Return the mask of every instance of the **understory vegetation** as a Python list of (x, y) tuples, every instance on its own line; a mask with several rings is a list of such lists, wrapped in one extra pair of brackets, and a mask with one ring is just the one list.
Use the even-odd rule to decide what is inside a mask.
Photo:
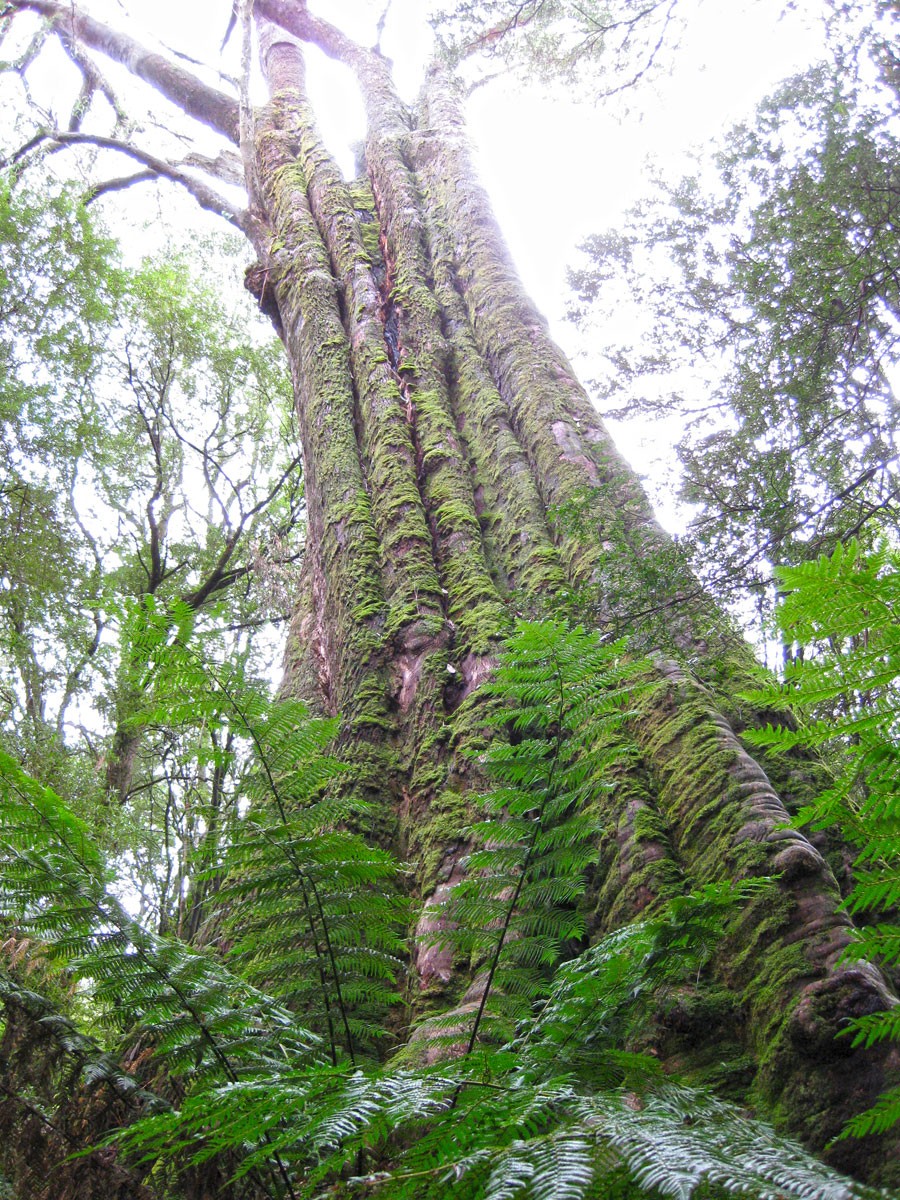
[[(754, 743), (789, 752), (800, 746), (823, 752), (830, 769), (828, 784), (796, 817), (796, 823), (831, 832), (853, 849), (853, 881), (844, 904), (860, 923), (849, 957), (884, 964), (895, 973), (900, 959), (900, 930), (896, 917), (900, 893), (900, 845), (897, 832), (900, 790), (900, 748), (898, 744), (900, 641), (898, 622), (900, 595), (900, 556), (884, 542), (868, 555), (855, 540), (824, 557), (778, 573), (785, 594), (777, 613), (779, 626), (793, 653), (781, 686), (770, 685), (753, 697), (765, 704), (805, 712), (807, 719), (795, 725), (773, 727), (748, 735)], [(897, 1007), (859, 1019), (845, 1033), (858, 1046), (900, 1039)], [(900, 1120), (900, 1088), (884, 1093), (875, 1107), (849, 1121), (845, 1136), (888, 1129)]]
[[(201, 945), (155, 932), (132, 914), (133, 900), (86, 824), (6, 753), (0, 761), (3, 821), (0, 885), (6, 928), (2, 990), (7, 1064), (26, 1052), (42, 1062), (28, 1104), (42, 1117), (13, 1152), (31, 1162), (36, 1196), (52, 1142), (66, 1139), (81, 1105), (104, 1106), (113, 1126), (102, 1140), (165, 1196), (211, 1161), (223, 1172), (221, 1194), (309, 1197), (330, 1194), (424, 1197), (454, 1192), (483, 1198), (725, 1194), (838, 1198), (868, 1194), (737, 1108), (662, 1071), (651, 1049), (653, 1028), (674, 997), (704, 976), (737, 905), (771, 880), (708, 885), (584, 949), (580, 906), (598, 832), (592, 801), (626, 746), (621, 737), (636, 676), (621, 644), (603, 645), (594, 634), (553, 621), (519, 624), (481, 696), (486, 734), (481, 764), (490, 783), (481, 820), (458, 832), (470, 845), (468, 877), (452, 898), (439, 949), (467, 961), (475, 981), (458, 1009), (404, 1033), (390, 1033), (384, 1017), (402, 1001), (402, 941), (407, 920), (400, 864), (350, 830), (367, 816), (341, 788), (341, 763), (328, 753), (336, 724), (309, 718), (298, 703), (272, 701), (198, 638), (188, 606), (135, 605), (129, 641), (148, 666), (145, 706), (132, 717), (143, 726), (188, 715), (233, 748), (217, 766), (236, 773), (235, 816), (227, 846), (205, 851), (200, 877), (208, 886)], [(96, 1148), (57, 1168), (54, 1194), (67, 1195), (91, 1158), (106, 1152)], [(862, 1022), (858, 1037), (892, 1034)]]

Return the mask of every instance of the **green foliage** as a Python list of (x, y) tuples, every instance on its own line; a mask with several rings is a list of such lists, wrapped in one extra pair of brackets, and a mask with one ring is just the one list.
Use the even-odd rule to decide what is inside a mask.
[[(242, 771), (244, 801), (229, 845), (209, 868), (218, 881), (212, 923), (229, 946), (226, 957), (149, 931), (114, 893), (115, 880), (85, 824), (7, 757), (0, 761), (0, 909), (19, 937), (38, 943), (57, 969), (76, 979), (106, 1044), (93, 1049), (67, 1020), (58, 1026), (90, 1087), (110, 1079), (115, 1059), (105, 1052), (137, 1045), (154, 1056), (157, 1089), (172, 1075), (180, 1082), (173, 1100), (150, 1103), (115, 1139), (144, 1164), (230, 1162), (233, 1176), (271, 1197), (313, 1198), (326, 1192), (417, 1200), (453, 1193), (484, 1200), (585, 1200), (596, 1195), (689, 1197), (696, 1193), (837, 1200), (866, 1194), (735, 1109), (661, 1075), (656, 1061), (629, 1048), (660, 998), (704, 970), (724, 917), (748, 889), (719, 884), (677, 900), (663, 913), (574, 953), (583, 930), (576, 910), (595, 829), (583, 813), (604, 778), (627, 698), (622, 648), (552, 621), (520, 625), (490, 686), (495, 706), (485, 764), (494, 781), (454, 913), (478, 927), (454, 935), (482, 975), (482, 1010), (497, 1014), (484, 1038), (472, 1024), (466, 1053), (414, 1068), (407, 1050), (383, 1065), (358, 1054), (383, 1024), (394, 966), (397, 909), (390, 861), (347, 827), (360, 815), (343, 797), (340, 767), (326, 754), (333, 723), (310, 720), (297, 705), (268, 702), (222, 665), (208, 666), (198, 656), (192, 609), (155, 607), (148, 599), (136, 614), (132, 638), (153, 675), (142, 722), (181, 703), (197, 705), (209, 726), (233, 723), (253, 748)], [(37, 1020), (49, 1012), (38, 996)]]
[(189, 704), (141, 725), (142, 683), (148, 672), (127, 616), (136, 597), (181, 602), (194, 610), (210, 651), (252, 673), (264, 673), (275, 651), (271, 625), (287, 613), (301, 545), (297, 532), (304, 500), (286, 370), (273, 337), (255, 330), (250, 305), (235, 282), (236, 248), (217, 240), (126, 271), (99, 223), (64, 190), (31, 193), (21, 185), (0, 190), (0, 689), (0, 746), (82, 815), (89, 815), (161, 933), (176, 927), (193, 938), (201, 927), (207, 883), (194, 877), (205, 844), (227, 839), (236, 797), (234, 732), (204, 725)]
[[(23, 773), (5, 754), (0, 759), (0, 800), (4, 817), (0, 856), (0, 903), (6, 921), (13, 921), (20, 936), (37, 939), (56, 966), (87, 989), (100, 1020), (109, 1028), (112, 1044), (121, 1050), (124, 1042), (149, 1045), (169, 1076), (189, 1078), (193, 1087), (237, 1082), (244, 1074), (280, 1068), (286, 1055), (299, 1062), (318, 1053), (319, 1041), (287, 1010), (230, 972), (213, 956), (151, 932), (134, 919), (110, 889), (110, 874), (86, 827), (66, 809), (58, 797)], [(66, 1028), (65, 1050), (78, 1053), (86, 1089), (112, 1083), (118, 1095), (134, 1093), (135, 1084), (110, 1068), (108, 1055), (85, 1055)]]
[(683, 497), (696, 507), (690, 532), (700, 569), (720, 593), (756, 596), (766, 616), (775, 602), (770, 565), (802, 561), (859, 532), (871, 515), (895, 522), (897, 401), (891, 379), (898, 358), (897, 135), (894, 120), (896, 96), (853, 78), (842, 61), (816, 67), (789, 81), (760, 105), (753, 119), (730, 130), (712, 158), (698, 153), (696, 173), (675, 182), (657, 178), (652, 195), (633, 210), (624, 229), (586, 242), (589, 265), (572, 276), (580, 297), (579, 314), (601, 338), (615, 308), (634, 303), (626, 340), (605, 344), (602, 389), (609, 414), (669, 419), (679, 430)]
[[(806, 719), (749, 734), (755, 743), (790, 753), (797, 746), (835, 751), (833, 781), (813, 802), (798, 812), (797, 823), (834, 831), (856, 850), (853, 887), (845, 901), (846, 910), (867, 920), (848, 952), (849, 957), (871, 959), (894, 968), (900, 961), (900, 931), (896, 919), (900, 898), (900, 749), (897, 738), (900, 716), (900, 554), (886, 545), (866, 555), (854, 540), (825, 557), (778, 573), (785, 594), (777, 613), (780, 630), (796, 649), (782, 685), (769, 687), (750, 698), (772, 709), (799, 707)], [(881, 1097), (876, 1106), (849, 1121), (844, 1136), (881, 1132), (900, 1121), (900, 1088)], [(855, 1021), (851, 1029), (854, 1046), (900, 1039), (897, 1009), (891, 1008)]]
[(130, 1039), (146, 1037), (174, 1075), (187, 1071), (216, 1079), (237, 1077), (245, 1066), (273, 1054), (280, 1059), (279, 1039), (304, 1056), (318, 1041), (299, 1026), (285, 1009), (262, 997), (213, 958), (177, 940), (162, 938), (142, 927), (110, 889), (113, 882), (101, 854), (85, 825), (70, 813), (55, 794), (24, 774), (5, 754), (0, 759), (0, 799), (4, 813), (0, 894), (5, 920), (14, 922), (19, 935), (36, 940), (56, 967), (87, 985), (106, 1026), (127, 1032)]
[[(97, 602), (99, 581), (95, 561), (77, 528), (72, 497), (78, 483), (78, 461), (97, 453), (105, 435), (93, 401), (93, 391), (102, 372), (104, 350), (125, 285), (114, 245), (59, 186), (38, 194), (24, 187), (13, 190), (6, 179), (0, 179), (0, 582), (0, 713), (7, 749), (13, 742), (35, 771), (62, 783), (57, 718), (74, 694), (79, 666), (89, 659), (96, 631), (90, 612)], [(64, 667), (57, 652), (62, 643), (70, 653)], [(84, 786), (84, 779), (76, 779), (72, 791)], [(49, 696), (60, 697), (57, 712)]]
[[(533, 602), (550, 613), (579, 621), (589, 628), (605, 628), (615, 637), (637, 637), (643, 646), (671, 645), (671, 604), (673, 595), (680, 593), (693, 598), (697, 604), (705, 603), (690, 565), (690, 547), (676, 537), (664, 542), (646, 536), (640, 545), (641, 533), (633, 531), (628, 535), (635, 553), (627, 571), (622, 569), (619, 549), (626, 534), (623, 528), (609, 528), (603, 553), (599, 555), (592, 578), (578, 585), (559, 586), (550, 596), (538, 596)], [(565, 503), (549, 507), (547, 514), (553, 528), (577, 539), (593, 539), (598, 508), (603, 504), (603, 488), (586, 486), (577, 490)], [(721, 617), (710, 611), (709, 620), (721, 624)]]
[[(298, 458), (291, 421), (291, 395), (279, 345), (270, 337), (256, 338), (237, 296), (225, 302), (213, 282), (198, 282), (198, 265), (189, 253), (173, 253), (161, 262), (145, 262), (129, 277), (127, 294), (118, 315), (120, 327), (109, 356), (111, 389), (101, 398), (101, 410), (112, 433), (105, 456), (93, 465), (98, 492), (95, 507), (116, 521), (118, 543), (132, 543), (135, 552), (122, 555), (113, 579), (115, 590), (126, 595), (156, 594), (166, 598), (178, 597), (199, 609), (225, 597), (248, 575), (251, 555), (275, 557), (296, 523), (302, 496)], [(232, 620), (258, 616), (260, 604), (235, 597), (230, 603)], [(134, 505), (135, 490), (143, 503)]]
[[(576, 1200), (600, 1194), (686, 1197), (711, 1186), (714, 1194), (839, 1198), (868, 1194), (817, 1163), (798, 1147), (708, 1095), (663, 1078), (654, 1059), (622, 1052), (620, 1039), (629, 1025), (634, 991), (646, 985), (672, 933), (691, 944), (690, 925), (671, 915), (601, 941), (591, 953), (572, 960), (554, 981), (536, 1018), (521, 1021), (515, 1040), (479, 1048), (475, 1054), (417, 1070), (392, 1066), (351, 1071), (316, 1064), (195, 1094), (176, 1112), (160, 1112), (131, 1129), (127, 1141), (149, 1157), (170, 1152), (174, 1144), (187, 1146), (197, 1163), (242, 1146), (241, 1175), (263, 1166), (274, 1150), (293, 1172), (295, 1195), (314, 1197), (341, 1178), (347, 1194), (423, 1200), (453, 1192), (482, 1200), (505, 1196)], [(702, 922), (736, 898), (721, 891), (684, 904)], [(680, 966), (667, 954), (666, 977), (674, 984)]]
[[(345, 1051), (353, 1062), (360, 1008), (386, 1005), (396, 960), (384, 951), (397, 948), (398, 907), (387, 889), (394, 868), (388, 856), (337, 827), (354, 813), (320, 795), (339, 768), (322, 750), (334, 733), (334, 722), (310, 722), (299, 705), (275, 706), (246, 689), (237, 701), (226, 668), (211, 671), (186, 644), (195, 614), (186, 606), (160, 613), (149, 598), (131, 638), (155, 674), (150, 706), (135, 718), (151, 722), (157, 703), (171, 720), (174, 697), (210, 726), (234, 722), (259, 751), (243, 790), (248, 809), (228, 851), (215, 866), (215, 877), (230, 873), (216, 896), (222, 935), (230, 922), (243, 931), (230, 956), (244, 970), (238, 976), (215, 955), (149, 931), (109, 889), (114, 881), (85, 825), (70, 813), (56, 795), (25, 775), (7, 755), (0, 762), (3, 816), (0, 910), (21, 937), (37, 941), (58, 968), (79, 981), (112, 1045), (149, 1048), (168, 1077), (183, 1078), (187, 1098), (248, 1078), (276, 1078), (288, 1062), (294, 1069), (321, 1056), (321, 1042), (272, 994), (258, 992), (252, 980), (262, 975), (291, 1000), (309, 998), (304, 976), (312, 974), (318, 989), (308, 1015), (326, 1028), (330, 1058), (338, 1062), (340, 1037), (346, 1033)], [(259, 921), (240, 922), (237, 907), (250, 894)], [(267, 1173), (284, 1173), (276, 1150), (266, 1147)], [(96, 1070), (84, 1070), (88, 1087), (102, 1081)], [(362, 898), (383, 886), (387, 896), (362, 903)]]
[(479, 1007), (469, 1036), (468, 1052), (475, 1046), (481, 1021), (492, 1009), (514, 1019), (526, 1015), (567, 946), (584, 937), (584, 920), (576, 905), (584, 890), (586, 870), (595, 858), (598, 827), (589, 802), (609, 786), (609, 769), (623, 754), (607, 748), (625, 718), (625, 682), (634, 672), (623, 663), (623, 645), (602, 645), (595, 634), (551, 620), (518, 623), (483, 693), (498, 702), (488, 712), (485, 725), (494, 733), (478, 763), (495, 787), (484, 801), (485, 817), (467, 831), (473, 848), (466, 861), (467, 877), (454, 888), (445, 914), (452, 947), (464, 960), (487, 968)]
[(8, 178), (0, 178), (0, 401), (5, 449), (11, 434), (52, 461), (66, 452), (65, 438), (83, 441), (98, 435), (83, 386), (98, 372), (104, 345), (126, 279), (118, 264), (115, 244), (91, 221), (83, 207), (58, 185), (37, 191), (19, 185), (14, 191)]
[(336, 720), (310, 719), (303, 704), (292, 701), (271, 702), (265, 689), (252, 685), (238, 664), (213, 662), (190, 643), (195, 621), (193, 610), (185, 604), (159, 608), (148, 596), (133, 616), (130, 638), (138, 659), (152, 672), (152, 688), (143, 687), (148, 703), (133, 719), (142, 726), (161, 720), (175, 723), (187, 716), (218, 734), (214, 744), (232, 746), (231, 755), (239, 754), (237, 739), (249, 744), (249, 753), (240, 769), (235, 807), (241, 814), (220, 846), (206, 845), (204, 880), (215, 880), (215, 905), (232, 944), (229, 954), (244, 978), (258, 983), (326, 1033), (333, 1062), (344, 1052), (354, 1063), (356, 1052), (382, 1033), (381, 1021), (388, 1006), (398, 998), (394, 988), (402, 946), (398, 934), (407, 914), (394, 886), (397, 868), (391, 856), (349, 830), (366, 816), (355, 796), (339, 786), (342, 765), (326, 752), (337, 732)]
[(544, 1060), (543, 1071), (565, 1072), (603, 1086), (656, 1077), (659, 1069), (654, 1059), (622, 1049), (640, 1042), (671, 994), (699, 978), (737, 904), (770, 886), (767, 881), (748, 881), (741, 884), (708, 884), (689, 895), (673, 898), (658, 917), (630, 924), (609, 934), (576, 957), (560, 965), (554, 975), (549, 992), (523, 1039), (536, 1063)]

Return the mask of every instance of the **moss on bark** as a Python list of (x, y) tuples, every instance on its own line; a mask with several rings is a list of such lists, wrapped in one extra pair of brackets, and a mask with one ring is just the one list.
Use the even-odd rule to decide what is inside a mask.
[(643, 492), (521, 287), (471, 170), (453, 88), (439, 69), (431, 76), (416, 120), (394, 94), (385, 61), (357, 48), (354, 61), (367, 107), (366, 179), (346, 184), (322, 146), (303, 92), (299, 49), (277, 39), (270, 54), (274, 93), (256, 128), (257, 168), (267, 238), (262, 266), (273, 285), (294, 377), (308, 482), (310, 543), (292, 642), (292, 687), (327, 711), (340, 710), (354, 785), (374, 804), (379, 832), (409, 858), (420, 909), (409, 994), (419, 1015), (464, 1010), (472, 1001), (469, 970), (440, 945), (441, 901), (463, 875), (473, 796), (482, 784), (473, 755), (484, 741), (482, 682), (512, 613), (581, 610), (606, 630), (635, 626), (641, 646), (665, 650), (637, 692), (630, 726), (631, 754), (595, 800), (604, 830), (586, 902), (593, 933), (613, 928), (696, 884), (726, 877), (772, 876), (773, 887), (744, 906), (729, 929), (711, 978), (683, 990), (659, 1016), (659, 1052), (702, 1078), (724, 1080), (733, 1095), (744, 1092), (818, 1149), (837, 1127), (821, 1108), (846, 1115), (872, 1100), (895, 1067), (884, 1053), (835, 1050), (832, 1038), (847, 1014), (889, 1001), (878, 973), (838, 965), (850, 931), (834, 878), (819, 851), (801, 833), (784, 828), (793, 791), (815, 786), (809, 763), (774, 762), (785, 800), (736, 735), (762, 718), (736, 696), (756, 669), (748, 647), (699, 588), (656, 523)]

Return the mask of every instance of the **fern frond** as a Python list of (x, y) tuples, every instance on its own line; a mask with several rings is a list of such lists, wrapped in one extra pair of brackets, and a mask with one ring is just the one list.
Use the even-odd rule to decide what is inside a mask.
[(466, 832), (475, 847), (467, 862), (467, 877), (453, 889), (443, 938), (475, 963), (483, 961), (486, 973), (481, 998), (468, 1031), (467, 1052), (472, 1053), (490, 1006), (495, 1022), (502, 1014), (509, 1020), (521, 1019), (546, 983), (548, 969), (557, 962), (566, 943), (583, 935), (583, 921), (575, 906), (585, 887), (585, 871), (595, 857), (599, 828), (590, 806), (620, 756), (618, 734), (627, 715), (627, 685), (635, 671), (623, 664), (623, 644), (603, 645), (595, 634), (554, 621), (519, 622), (484, 693), (494, 701), (485, 721), (503, 735), (493, 738), (478, 764), (496, 786), (483, 800), (485, 816)]
[(28, 1020), (39, 1026), (77, 1066), (84, 1084), (89, 1089), (105, 1085), (119, 1098), (125, 1100), (148, 1113), (170, 1108), (164, 1099), (143, 1087), (135, 1078), (123, 1070), (115, 1056), (103, 1049), (96, 1039), (83, 1031), (52, 1002), (40, 993), (25, 987), (5, 971), (0, 971), (0, 1005), (17, 1009), (27, 1015)]
[(875, 1104), (863, 1112), (853, 1117), (846, 1123), (837, 1140), (849, 1137), (859, 1138), (886, 1132), (900, 1122), (900, 1087), (893, 1087), (881, 1094)]
[[(819, 829), (834, 829), (858, 848), (853, 885), (844, 907), (855, 915), (872, 913), (876, 922), (860, 931), (844, 957), (870, 956), (890, 963), (900, 959), (900, 931), (883, 918), (900, 904), (900, 697), (900, 555), (885, 544), (864, 556), (855, 540), (827, 557), (780, 572), (787, 593), (776, 615), (783, 634), (803, 645), (803, 652), (786, 673), (785, 683), (754, 693), (763, 704), (790, 700), (813, 714), (796, 732), (774, 727), (748, 736), (752, 742), (786, 752), (798, 745), (819, 747), (836, 757), (834, 782), (800, 812), (795, 822)], [(869, 1046), (885, 1040), (900, 1040), (900, 1023), (894, 1007), (852, 1023), (855, 1045)], [(900, 1104), (888, 1100), (849, 1122), (846, 1134), (884, 1130), (900, 1117)]]
[(400, 934), (408, 919), (396, 885), (398, 869), (392, 857), (349, 831), (363, 816), (359, 802), (339, 786), (345, 767), (328, 751), (337, 733), (338, 721), (311, 718), (303, 705), (295, 701), (273, 702), (261, 689), (252, 687), (226, 663), (213, 664), (191, 645), (192, 617), (179, 606), (144, 605), (134, 614), (132, 639), (148, 669), (144, 682), (153, 689), (150, 704), (138, 719), (166, 714), (185, 695), (197, 697), (205, 721), (234, 728), (254, 748), (250, 766), (242, 778), (238, 803), (245, 813), (233, 831), (231, 844), (209, 872), (217, 881), (217, 903), (233, 940), (232, 961), (247, 977), (298, 1011), (327, 1037), (334, 1063), (343, 1051), (354, 1063), (356, 1049), (370, 1045), (382, 1035), (384, 1012), (399, 998), (394, 986), (404, 948)]
[(767, 1200), (788, 1196), (804, 1200), (846, 1200), (875, 1191), (854, 1185), (816, 1160), (795, 1143), (780, 1137), (761, 1123), (742, 1117), (735, 1108), (698, 1091), (668, 1084), (645, 1096), (604, 1096), (581, 1099), (575, 1104), (582, 1122), (597, 1129), (597, 1135), (620, 1154), (632, 1176), (641, 1186), (683, 1200), (708, 1183), (734, 1195), (751, 1195)]

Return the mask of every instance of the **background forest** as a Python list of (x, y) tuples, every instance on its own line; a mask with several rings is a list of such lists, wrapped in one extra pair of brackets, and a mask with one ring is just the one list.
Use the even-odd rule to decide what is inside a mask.
[[(680, 178), (658, 171), (619, 229), (591, 236), (572, 272), (571, 316), (586, 344), (602, 415), (675, 430), (683, 526), (669, 539), (600, 424), (552, 390), (579, 386), (519, 287), (453, 139), (463, 98), (493, 86), (574, 87), (590, 101), (631, 105), (678, 65), (679, 45), (698, 13), (687, 1), (455, 3), (431, 14), (438, 53), (418, 106), (395, 104), (382, 54), (290, 0), (221, 5), (222, 62), (202, 72), (174, 28), (158, 53), (131, 41), (125, 12), (14, 0), (0, 10), (0, 51), (10, 114), (0, 152), (0, 1197), (18, 1200), (473, 1196), (489, 1200), (675, 1196), (864, 1197), (900, 1188), (900, 1086), (897, 678), (900, 673), (896, 370), (900, 299), (897, 6), (886, 0), (823, 7), (825, 57), (783, 84)], [(352, 66), (366, 98), (368, 131), (354, 178), (344, 179), (315, 130), (303, 88), (301, 42)], [(144, 256), (120, 234), (148, 184), (173, 223), (165, 252)], [(188, 114), (135, 117), (129, 71)], [(67, 55), (78, 86), (46, 107), (46, 62)], [(188, 144), (187, 116), (230, 139), (226, 149)], [(216, 218), (190, 225), (171, 196), (178, 188)], [(391, 9), (372, 5), (365, 37), (391, 36)]]

